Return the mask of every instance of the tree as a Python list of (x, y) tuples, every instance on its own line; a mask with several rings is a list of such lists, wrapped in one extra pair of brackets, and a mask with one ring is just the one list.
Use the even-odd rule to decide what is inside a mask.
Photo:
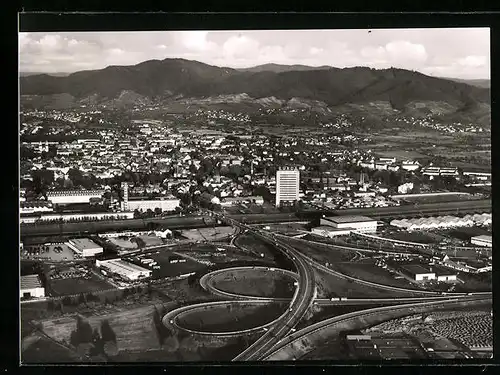
[(103, 319), (105, 320), (101, 321), (101, 327), (100, 325), (102, 340), (105, 342), (112, 342), (116, 344), (116, 335), (109, 322), (107, 319)]
[(85, 304), (86, 302), (86, 301), (85, 297), (83, 293), (81, 293), (78, 298), (78, 304)]

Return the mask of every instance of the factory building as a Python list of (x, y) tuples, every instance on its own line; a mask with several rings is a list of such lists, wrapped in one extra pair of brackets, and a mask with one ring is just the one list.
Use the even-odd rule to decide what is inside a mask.
[(53, 212), (53, 205), (51, 201), (38, 200), (36, 201), (26, 201), (20, 202), (20, 215), (27, 214), (46, 212)]
[(153, 211), (158, 208), (165, 212), (175, 211), (176, 208), (180, 206), (180, 200), (173, 197), (163, 197), (155, 199), (145, 199), (138, 197), (129, 197), (129, 193), (128, 184), (124, 182), (121, 185), (123, 197), (121, 204), (121, 210), (124, 211), (146, 211), (149, 209)]
[(327, 237), (333, 238), (334, 237), (344, 235), (348, 235), (355, 229), (351, 228), (342, 228), (342, 229), (329, 226), (320, 226), (311, 229), (311, 233), (322, 236)]
[(329, 226), (334, 228), (347, 230), (348, 229), (357, 231), (362, 232), (366, 232), (371, 233), (376, 232), (377, 228), (377, 221), (368, 217), (364, 216), (339, 216), (335, 217), (325, 217), (321, 218), (320, 223), (321, 226)]
[(276, 206), (278, 207), (284, 203), (292, 203), (299, 200), (299, 196), (300, 174), (299, 170), (295, 168), (280, 168), (276, 173)]
[(471, 244), (479, 246), (492, 247), (492, 236), (482, 235), (478, 236), (476, 236), (471, 238)]
[(152, 275), (152, 271), (134, 264), (126, 262), (121, 259), (113, 259), (109, 260), (103, 261), (96, 260), (96, 266), (104, 271), (103, 274), (109, 273), (118, 275), (125, 280), (134, 281), (151, 277)]
[(79, 239), (70, 239), (67, 243), (68, 247), (70, 247), (74, 252), (83, 257), (92, 257), (98, 254), (103, 254), (103, 248), (95, 243), (89, 239), (85, 238), (81, 238)]
[(105, 191), (103, 190), (69, 190), (65, 191), (51, 191), (47, 192), (47, 199), (51, 201), (54, 204), (68, 204), (85, 203), (89, 203), (91, 198), (100, 198), (104, 195)]
[(40, 281), (38, 275), (28, 275), (24, 276), (21, 276), (20, 281), (20, 298), (41, 298), (45, 297), (45, 290)]
[(438, 266), (433, 265), (430, 269), (431, 272), (435, 272), (436, 276), (436, 280), (439, 282), (453, 282), (457, 281), (457, 273), (451, 270), (444, 267)]

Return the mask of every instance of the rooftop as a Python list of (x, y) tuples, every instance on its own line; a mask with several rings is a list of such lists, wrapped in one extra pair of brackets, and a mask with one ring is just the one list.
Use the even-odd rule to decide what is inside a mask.
[(99, 248), (100, 246), (91, 240), (86, 238), (81, 238), (79, 239), (71, 239), (70, 242), (75, 246), (82, 250), (87, 249), (92, 249)]
[(405, 265), (401, 266), (402, 269), (414, 275), (421, 274), (426, 274), (433, 273), (435, 272), (430, 272), (430, 270), (420, 265), (415, 265), (411, 264), (409, 265)]
[(356, 229), (352, 228), (336, 228), (328, 226), (319, 226), (314, 228), (314, 229), (319, 230), (323, 230), (331, 232), (339, 231), (354, 230)]
[(147, 269), (139, 266), (132, 263), (127, 262), (121, 259), (111, 259), (100, 263), (104, 266), (109, 266), (121, 269), (122, 271), (129, 272), (149, 272), (151, 271)]
[(478, 235), (480, 236), (475, 236), (471, 238), (471, 239), (483, 241), (492, 242), (492, 236), (490, 235)]
[(21, 276), (20, 281), (20, 288), (21, 290), (25, 289), (42, 288), (41, 282), (40, 281), (38, 275), (34, 274), (35, 275), (31, 275)]
[(377, 221), (367, 216), (333, 216), (329, 217), (324, 218), (335, 223), (354, 223), (372, 221)]

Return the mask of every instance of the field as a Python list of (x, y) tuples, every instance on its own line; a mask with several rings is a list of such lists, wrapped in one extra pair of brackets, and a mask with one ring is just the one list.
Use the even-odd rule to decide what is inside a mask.
[(273, 272), (259, 269), (251, 270), (228, 271), (218, 275), (213, 278), (213, 286), (225, 292), (251, 296), (284, 298), (292, 297), (294, 289), (293, 283), (293, 279), (287, 275), (277, 271)]
[(410, 160), (424, 158), (428, 156), (426, 155), (416, 151), (411, 151), (400, 149), (402, 150), (380, 151), (376, 151), (375, 154), (376, 156), (390, 158), (394, 157), (398, 160)]
[(97, 275), (92, 275), (90, 279), (78, 278), (72, 278), (53, 280), (50, 281), (50, 296), (56, 296), (73, 295), (75, 294), (95, 292), (101, 290), (113, 289), (112, 285), (96, 276)]
[(285, 312), (286, 304), (273, 303), (264, 305), (260, 304), (243, 304), (235, 302), (227, 306), (217, 306), (198, 309), (182, 315), (177, 318), (177, 323), (180, 327), (205, 332), (230, 332), (249, 329), (271, 322)]
[(273, 260), (276, 253), (276, 249), (275, 251), (270, 244), (265, 243), (251, 234), (243, 234), (238, 236), (234, 242), (235, 246), (241, 247), (245, 249), (253, 252), (256, 254), (264, 254), (264, 257), (261, 257), (262, 260)]
[(351, 298), (379, 298), (402, 297), (409, 297), (413, 295), (413, 293), (407, 292), (400, 292), (381, 289), (358, 284), (353, 281), (340, 278), (334, 275), (325, 273), (327, 272), (315, 270), (316, 283), (317, 287), (318, 298), (346, 297)]
[(375, 261), (370, 259), (365, 261), (354, 263), (339, 263), (335, 264), (335, 269), (342, 273), (356, 278), (380, 284), (403, 288), (418, 289), (415, 285), (403, 278), (397, 279), (387, 270), (375, 265)]
[(195, 241), (207, 241), (214, 242), (226, 239), (226, 238), (234, 233), (234, 228), (230, 227), (217, 227), (213, 228), (204, 228), (185, 230), (181, 232), (182, 236), (190, 240)]
[(434, 243), (436, 242), (434, 238), (426, 234), (427, 233), (412, 231), (413, 232), (402, 231), (398, 231), (400, 232), (395, 232), (384, 235), (384, 238), (388, 238), (397, 240), (417, 243), (428, 244)]
[(452, 237), (454, 237), (460, 240), (465, 241), (470, 241), (470, 238), (475, 236), (484, 235), (492, 235), (491, 232), (483, 228), (477, 227), (464, 227), (462, 228), (458, 228), (447, 231), (446, 234)]
[[(354, 258), (357, 257), (356, 252), (343, 249), (339, 248), (333, 248), (329, 249), (325, 247), (321, 247), (320, 245), (311, 244), (301, 240), (291, 239), (283, 239), (283, 241), (295, 247), (299, 250), (304, 254), (314, 259), (318, 262), (324, 265), (327, 263), (333, 263), (350, 261)], [(316, 237), (314, 237), (314, 241), (316, 241)]]
[(63, 346), (56, 343), (45, 337), (36, 336), (41, 337), (21, 353), (21, 363), (26, 364), (56, 363), (62, 363), (83, 362), (86, 358), (81, 357), (73, 351), (68, 349)]
[[(112, 329), (116, 333), (118, 350), (146, 350), (159, 348), (159, 343), (156, 334), (152, 319), (154, 310), (153, 304), (146, 306), (122, 311), (106, 315), (98, 316), (92, 316), (87, 318), (92, 328), (99, 328), (101, 323), (104, 319), (108, 320)], [(64, 341), (69, 342), (71, 333), (76, 327), (76, 317), (67, 316), (59, 318), (41, 321), (45, 333), (52, 338), (60, 342)]]
[[(75, 259), (75, 253), (65, 244), (58, 245), (47, 245), (49, 251), (45, 252), (41, 252), (39, 256), (27, 254), (24, 251), (22, 254), (22, 259), (40, 259), (54, 261), (70, 261)], [(61, 247), (62, 249), (61, 251), (57, 251), (53, 250), (57, 247)], [(41, 245), (44, 246), (46, 245)]]

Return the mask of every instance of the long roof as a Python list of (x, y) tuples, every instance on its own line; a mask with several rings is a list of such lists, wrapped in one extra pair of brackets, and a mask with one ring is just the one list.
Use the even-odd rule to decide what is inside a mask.
[(100, 246), (91, 240), (86, 238), (80, 238), (78, 239), (71, 239), (70, 242), (75, 246), (79, 248), (80, 250), (89, 249), (101, 248)]
[(42, 288), (41, 282), (40, 281), (38, 275), (34, 274), (35, 275), (31, 275), (21, 276), (20, 281), (20, 290), (27, 289)]
[(326, 220), (331, 221), (337, 223), (352, 223), (372, 221), (376, 221), (376, 220), (366, 216), (331, 216), (329, 217), (325, 217)]

